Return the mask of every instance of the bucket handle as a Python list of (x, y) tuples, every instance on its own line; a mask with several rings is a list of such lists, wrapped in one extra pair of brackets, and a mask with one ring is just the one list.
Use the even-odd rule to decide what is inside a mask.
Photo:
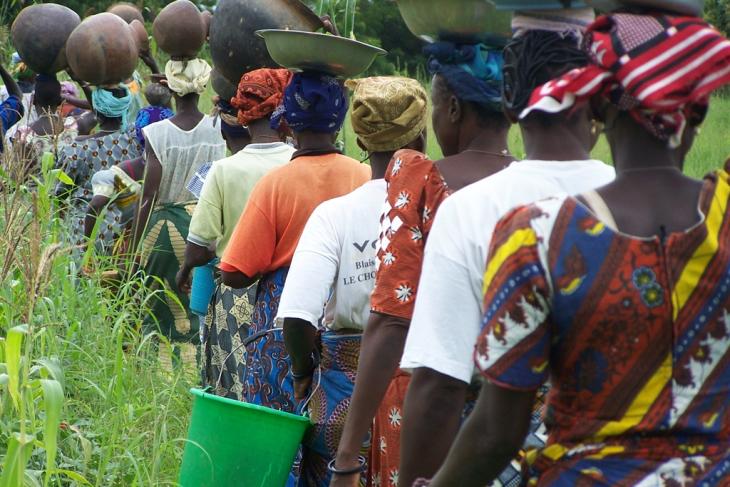
[[(222, 362), (224, 363), (235, 353), (242, 348), (244, 348), (244, 377), (246, 370), (246, 363), (245, 356), (247, 353), (246, 347), (252, 343), (279, 329), (275, 327), (274, 329), (266, 330), (259, 332), (242, 341), (242, 343), (236, 347), (226, 356)], [(301, 409), (304, 412), (314, 396), (320, 387), (322, 374), (321, 366), (318, 362), (316, 369), (317, 379), (314, 389), (312, 387), (309, 395), (302, 404)], [(214, 388), (218, 388), (221, 382), (223, 373), (225, 369), (222, 366)]]

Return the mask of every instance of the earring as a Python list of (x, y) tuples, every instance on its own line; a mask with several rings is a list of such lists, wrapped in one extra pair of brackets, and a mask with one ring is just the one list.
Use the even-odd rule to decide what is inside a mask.
[(594, 120), (592, 120), (591, 125), (591, 135), (595, 137), (596, 136), (599, 134), (599, 128), (598, 123)]

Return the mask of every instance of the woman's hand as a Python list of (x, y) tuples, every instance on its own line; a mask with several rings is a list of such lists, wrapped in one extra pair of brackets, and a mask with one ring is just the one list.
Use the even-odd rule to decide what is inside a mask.
[(300, 401), (305, 400), (308, 396), (310, 392), (313, 376), (309, 375), (310, 376), (300, 379), (294, 379), (293, 384), (295, 400)]
[(190, 294), (191, 290), (191, 273), (188, 267), (183, 265), (178, 272), (176, 276), (176, 285), (178, 289), (182, 292), (186, 294)]
[(334, 22), (329, 15), (325, 15), (320, 17), (324, 27), (325, 31), (330, 33), (336, 36), (340, 36), (338, 29)]
[[(333, 474), (330, 484), (330, 487), (357, 487), (360, 485), (360, 481), (361, 473), (355, 473), (351, 474), (343, 475)], [(353, 467), (356, 465), (352, 465)]]

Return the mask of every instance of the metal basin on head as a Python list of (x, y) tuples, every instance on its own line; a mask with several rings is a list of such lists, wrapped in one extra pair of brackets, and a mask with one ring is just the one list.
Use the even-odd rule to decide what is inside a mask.
[(383, 49), (357, 41), (333, 35), (289, 30), (261, 30), (256, 33), (264, 38), (270, 55), (279, 65), (295, 71), (317, 71), (343, 78), (349, 78), (359, 75), (370, 67), (378, 55), (388, 54)]
[(417, 36), (429, 42), (437, 40), (444, 40), (469, 43), (487, 41), (492, 38), (511, 38), (511, 20), (509, 12), (499, 12), (492, 3), (486, 0), (397, 0), (400, 12), (409, 30)]
[(625, 8), (630, 8), (662, 10), (679, 14), (693, 16), (702, 16), (704, 5), (704, 0), (588, 0), (589, 4), (602, 11), (610, 11)]

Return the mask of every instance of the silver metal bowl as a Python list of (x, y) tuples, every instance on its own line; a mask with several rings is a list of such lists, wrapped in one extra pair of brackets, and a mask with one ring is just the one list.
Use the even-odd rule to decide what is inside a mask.
[(489, 0), (496, 6), (497, 10), (548, 10), (574, 8), (584, 8), (588, 6), (585, 1), (581, 0)]
[(360, 74), (369, 68), (378, 56), (387, 54), (386, 50), (367, 44), (342, 37), (325, 34), (292, 30), (266, 29), (255, 32), (265, 40), (266, 46), (271, 57), (275, 62), (284, 67), (296, 71), (318, 71), (344, 78), (350, 78)]
[(685, 15), (696, 16), (702, 16), (704, 8), (704, 0), (587, 0), (590, 5), (602, 11), (610, 11), (628, 7), (660, 9)]
[(397, 0), (400, 12), (409, 30), (417, 36), (429, 42), (437, 40), (444, 40), (468, 42), (480, 41), (491, 38), (511, 38), (511, 18), (508, 12), (498, 12), (494, 5), (487, 0)]

